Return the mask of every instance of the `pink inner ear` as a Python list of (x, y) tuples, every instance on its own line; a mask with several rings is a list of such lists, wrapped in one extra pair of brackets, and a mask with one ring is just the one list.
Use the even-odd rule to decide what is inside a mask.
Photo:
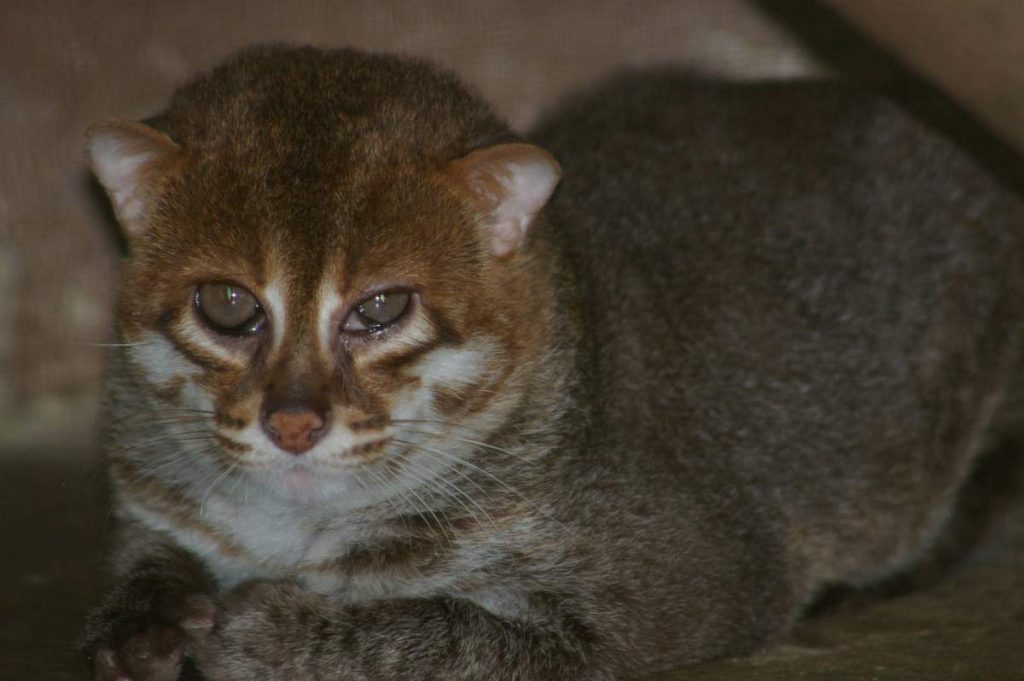
[(125, 121), (115, 121), (94, 127), (87, 135), (86, 152), (96, 176), (108, 192), (119, 221), (129, 234), (140, 234), (144, 229), (144, 218), (148, 203), (156, 185), (178, 157), (178, 147), (170, 138), (142, 124)]
[(476, 151), (453, 163), (449, 169), (451, 175), (477, 197), (483, 211), (485, 227), (489, 229), (492, 252), (499, 257), (507, 256), (520, 247), (536, 215), (548, 200), (558, 183), (561, 171), (557, 161), (545, 150), (529, 144), (505, 144)]
[(509, 255), (520, 246), (525, 237), (526, 230), (517, 223), (513, 222), (500, 222), (491, 226), (490, 243), (493, 254), (499, 257), (503, 257)]
[(134, 153), (125, 151), (119, 140), (101, 137), (94, 140), (91, 150), (94, 169), (101, 182), (108, 190), (119, 216), (123, 220), (134, 221), (142, 217), (144, 193), (141, 189), (140, 185), (144, 167), (148, 162), (152, 162), (154, 155), (148, 152)]

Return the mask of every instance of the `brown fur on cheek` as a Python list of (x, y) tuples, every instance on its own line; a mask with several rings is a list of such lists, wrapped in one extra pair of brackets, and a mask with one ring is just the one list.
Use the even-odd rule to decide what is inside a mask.
[(331, 382), (331, 397), (333, 404), (345, 409), (349, 409), (362, 414), (374, 414), (387, 413), (387, 402), (381, 397), (384, 392), (381, 385), (375, 385), (372, 381), (362, 376), (353, 359), (347, 352), (341, 351), (338, 355)]
[(234, 371), (215, 374), (210, 372), (197, 379), (197, 383), (206, 389), (211, 396), (214, 406), (214, 420), (218, 426), (231, 430), (241, 430), (258, 418), (261, 399), (261, 392), (254, 388), (240, 389), (240, 385), (246, 382), (243, 379), (244, 371)]

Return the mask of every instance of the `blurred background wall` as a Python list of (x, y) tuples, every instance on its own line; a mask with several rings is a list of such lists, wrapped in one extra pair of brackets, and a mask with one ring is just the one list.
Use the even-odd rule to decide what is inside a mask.
[[(517, 127), (524, 127), (559, 96), (619, 67), (671, 63), (701, 74), (738, 79), (819, 77), (848, 69), (873, 78), (904, 60), (983, 116), (1003, 138), (1024, 145), (1024, 5), (1017, 0), (828, 0), (833, 9), (810, 1), (702, 0), (523, 0), (422, 0), (411, 2), (364, 0), (221, 1), (3, 0), (0, 11), (0, 456), (74, 452), (91, 444), (103, 360), (110, 337), (110, 308), (116, 280), (117, 246), (106, 207), (85, 169), (79, 145), (88, 124), (112, 117), (141, 118), (160, 111), (176, 84), (242, 46), (258, 41), (283, 41), (392, 51), (424, 56), (453, 68), (478, 89)], [(877, 37), (897, 60), (861, 39), (858, 30)], [(853, 30), (840, 18), (847, 14), (853, 19)]]

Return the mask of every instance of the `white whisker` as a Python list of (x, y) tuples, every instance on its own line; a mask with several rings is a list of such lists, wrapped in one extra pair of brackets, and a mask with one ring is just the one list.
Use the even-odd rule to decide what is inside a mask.
[[(450, 526), (446, 529), (433, 508), (416, 492), (415, 487), (411, 487), (407, 490), (419, 503), (423, 511), (418, 514), (426, 521), (426, 518), (422, 512), (428, 513), (435, 522), (441, 534), (451, 538), (453, 537), (453, 530)], [(414, 481), (422, 483), (422, 480), (414, 476)]]
[[(525, 499), (520, 491), (516, 489), (490, 472), (468, 460), (445, 451), (436, 449), (419, 444), (414, 445), (422, 450), (444, 457), (448, 460), (465, 466), (493, 480), (508, 491), (521, 499)], [(456, 439), (441, 433), (435, 433), (424, 431), (419, 431), (423, 434), (440, 438)]]
[[(489, 500), (492, 498), (488, 491), (484, 488), (475, 480), (460, 469), (461, 466), (473, 467), (470, 463), (448, 453), (449, 460), (454, 461), (449, 469), (471, 484)], [(394, 441), (415, 449), (419, 452), (428, 455), (439, 455), (442, 453), (433, 451), (429, 448), (407, 441), (395, 438)]]
[[(489, 513), (470, 495), (453, 483), (425, 466), (419, 464), (403, 454), (396, 457), (406, 465), (413, 466), (431, 476), (423, 481), (427, 483), (435, 482), (440, 484), (454, 492), (474, 506), (493, 527), (495, 523)], [(465, 502), (446, 494), (451, 500), (455, 502), (478, 523), (482, 522), (480, 517), (469, 508)], [(438, 489), (441, 493), (445, 494), (443, 490)]]
[(421, 423), (445, 428), (454, 427), (473, 431), (473, 429), (455, 424), (445, 424), (444, 422), (425, 419), (400, 419), (392, 421), (392, 424), (397, 424), (409, 431), (424, 434), (440, 436), (449, 439), (495, 451), (526, 461), (530, 461), (530, 458), (522, 454), (478, 440), (452, 435), (448, 433), (422, 429), (407, 426), (406, 423)]
[[(375, 480), (377, 485), (383, 489), (390, 486), (386, 480), (376, 472), (371, 469), (366, 469), (365, 472)], [(411, 507), (415, 512), (415, 505), (410, 502), (401, 489), (397, 489), (399, 498), (404, 507)], [(406, 530), (410, 535), (415, 534), (410, 526), (408, 521), (403, 512), (400, 516), (402, 523)]]
[[(396, 438), (395, 441), (444, 457), (456, 465), (462, 465), (492, 480), (519, 500), (526, 503), (532, 503), (524, 494), (488, 470), (452, 453), (418, 444), (412, 444)], [(412, 429), (408, 430), (441, 439), (450, 439), (456, 441), (464, 441), (459, 438), (442, 433)], [(533, 509), (549, 520), (568, 530), (563, 523), (549, 513), (539, 508)], [(515, 458), (515, 454), (506, 450), (501, 450)], [(530, 460), (520, 455), (519, 460), (524, 461)]]
[(199, 518), (201, 522), (204, 516), (206, 502), (215, 487), (233, 471), (238, 466), (237, 462), (227, 467), (220, 475), (215, 478), (208, 488), (200, 503)]

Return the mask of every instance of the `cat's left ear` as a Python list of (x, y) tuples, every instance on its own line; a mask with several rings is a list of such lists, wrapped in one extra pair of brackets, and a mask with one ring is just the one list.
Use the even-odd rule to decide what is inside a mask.
[(451, 163), (447, 169), (447, 174), (470, 193), (475, 199), (482, 214), (482, 220), (486, 227), (492, 253), (498, 257), (508, 256), (521, 246), (537, 214), (550, 197), (558, 183), (561, 173), (560, 166), (551, 154), (536, 146), (523, 143), (513, 143), (494, 146), (475, 151)]
[(85, 151), (91, 167), (108, 194), (120, 224), (130, 238), (141, 236), (146, 230), (160, 184), (170, 175), (181, 156), (178, 145), (162, 133), (141, 123), (130, 121), (117, 120), (93, 126), (86, 134)]

